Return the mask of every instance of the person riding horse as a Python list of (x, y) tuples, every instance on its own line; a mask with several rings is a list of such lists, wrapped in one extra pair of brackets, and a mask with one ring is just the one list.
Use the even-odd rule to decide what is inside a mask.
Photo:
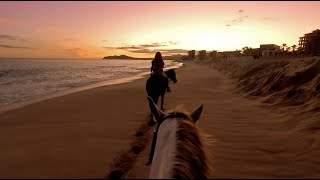
[[(160, 75), (167, 79), (168, 81), (168, 78), (166, 74), (164, 73), (163, 69), (165, 64), (163, 60), (162, 56), (160, 52), (157, 52), (154, 59), (152, 61), (151, 72), (150, 76), (156, 75)], [(171, 90), (168, 84), (167, 92), (170, 92)]]
[[(162, 56), (160, 52), (157, 52), (154, 59), (152, 61), (151, 72), (150, 76), (163, 76), (168, 82), (169, 80), (169, 79), (167, 75), (165, 74), (163, 70), (164, 66), (164, 62), (162, 58)], [(154, 152), (155, 144), (156, 135), (156, 131), (155, 129), (154, 133), (152, 145), (151, 150), (148, 162), (144, 165), (150, 165), (152, 162), (152, 160)], [(171, 90), (169, 86), (169, 83), (167, 83), (167, 92), (170, 92)], [(163, 97), (162, 100), (163, 102)], [(157, 99), (156, 102), (157, 104)], [(175, 81), (176, 83), (176, 80)], [(162, 108), (162, 105), (161, 106)]]

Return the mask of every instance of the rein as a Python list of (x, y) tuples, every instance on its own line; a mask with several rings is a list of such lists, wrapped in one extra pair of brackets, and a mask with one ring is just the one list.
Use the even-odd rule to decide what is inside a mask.
[[(160, 122), (158, 122), (156, 129), (154, 132), (154, 134), (151, 148), (151, 152), (154, 152), (155, 150), (155, 148), (157, 140), (158, 131), (161, 124), (167, 119), (176, 117), (177, 118), (181, 118), (179, 117), (189, 119), (191, 118), (186, 115), (182, 113), (170, 112), (172, 113), (169, 113), (165, 116), (163, 118)], [(150, 160), (151, 160), (152, 163), (153, 159), (154, 153), (151, 153), (151, 157), (152, 156)]]
[(159, 122), (158, 123), (155, 131), (154, 132), (152, 143), (151, 150), (150, 149), (151, 154), (149, 155), (152, 157), (149, 157), (149, 161), (152, 162), (153, 160), (154, 153), (157, 140), (158, 130), (160, 126), (164, 120), (169, 119), (171, 117), (173, 117), (173, 113), (169, 113), (168, 115), (164, 116), (162, 120)]

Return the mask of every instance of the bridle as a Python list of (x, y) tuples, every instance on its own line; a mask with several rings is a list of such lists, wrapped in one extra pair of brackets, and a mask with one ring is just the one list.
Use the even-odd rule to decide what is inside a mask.
[[(161, 124), (166, 120), (172, 118), (183, 118), (190, 119), (190, 117), (182, 113), (171, 112), (169, 113), (160, 119), (158, 123), (155, 132), (154, 130), (154, 134), (151, 148), (151, 152), (154, 152), (156, 146), (158, 131)], [(152, 153), (151, 161), (152, 163), (154, 153)]]

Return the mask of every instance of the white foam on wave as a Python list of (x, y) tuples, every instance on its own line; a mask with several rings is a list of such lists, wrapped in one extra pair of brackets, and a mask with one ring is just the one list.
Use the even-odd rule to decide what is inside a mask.
[[(135, 80), (140, 79), (151, 73), (149, 72), (141, 72), (141, 73), (131, 76), (123, 77), (104, 81), (90, 84), (82, 86), (70, 88), (71, 89), (62, 90), (50, 93), (51, 94), (46, 94), (40, 95), (31, 99), (25, 100), (21, 102), (14, 102), (4, 106), (0, 106), (0, 112), (4, 112), (10, 110), (22, 107), (31, 104), (35, 103), (49, 99), (62, 96), (69, 94), (78, 92), (95, 88), (105, 86), (115, 85), (118, 84), (131, 82)], [(183, 64), (184, 63), (174, 63), (173, 65), (169, 65), (163, 69), (166, 70), (176, 68), (180, 68)]]

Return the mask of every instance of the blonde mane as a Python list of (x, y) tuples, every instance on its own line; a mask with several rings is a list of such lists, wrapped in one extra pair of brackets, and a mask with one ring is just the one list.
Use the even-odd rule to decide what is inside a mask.
[(209, 164), (210, 160), (209, 155), (207, 152), (206, 146), (209, 142), (207, 135), (203, 134), (193, 121), (188, 112), (180, 109), (170, 113), (171, 118), (177, 118), (176, 143), (176, 153), (174, 157), (174, 165), (172, 171), (172, 178), (179, 179), (208, 179), (211, 169)]
[[(165, 113), (159, 109), (150, 97), (148, 98), (150, 109), (158, 123), (157, 127), (154, 133), (153, 141), (148, 163), (151, 161), (152, 165), (149, 178), (163, 178), (188, 179), (208, 179), (208, 178), (212, 171), (211, 166), (211, 155), (209, 154), (206, 146), (210, 143), (211, 139), (198, 128), (196, 124), (200, 118), (203, 111), (203, 105), (201, 105), (191, 113), (186, 112), (182, 107), (177, 108), (171, 112)], [(153, 154), (154, 154), (154, 163), (152, 162)]]

